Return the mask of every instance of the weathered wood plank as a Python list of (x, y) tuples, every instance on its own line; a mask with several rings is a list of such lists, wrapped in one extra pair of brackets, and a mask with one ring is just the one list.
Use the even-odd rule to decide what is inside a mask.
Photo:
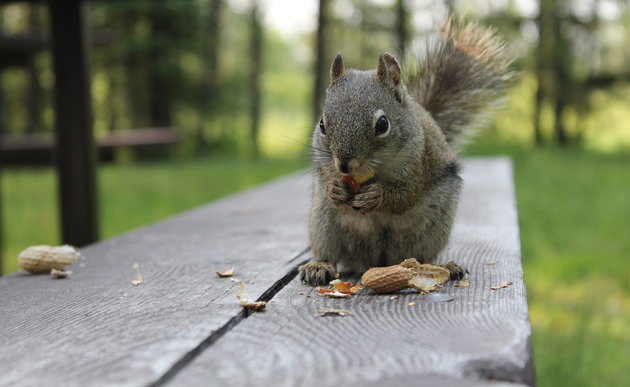
[[(512, 180), (511, 163), (506, 159), (473, 159), (465, 162), (464, 173), (465, 186), (451, 241), (440, 257), (440, 261), (456, 260), (470, 269), (470, 287), (456, 288), (450, 284), (441, 292), (455, 296), (453, 302), (424, 304), (417, 293), (404, 293), (397, 299), (364, 291), (352, 299), (334, 300), (321, 297), (296, 279), (276, 296), (267, 311), (252, 315), (220, 339), (172, 380), (173, 385), (287, 386), (426, 385), (483, 385), (492, 382), (534, 384), (529, 344), (530, 328), (522, 268), (517, 217)], [(347, 317), (316, 317), (317, 310), (326, 307), (349, 309), (353, 314)], [(496, 291), (489, 288), (504, 281), (513, 281), (511, 286)], [(409, 306), (408, 302), (417, 302), (417, 306)]]
[[(235, 300), (240, 284), (216, 277), (214, 270), (236, 266), (236, 278), (254, 282), (247, 285), (250, 297), (256, 299), (296, 265), (288, 260), (299, 255), (306, 245), (306, 219), (310, 182), (307, 176), (298, 175), (231, 197), (160, 223), (84, 249), (82, 265), (73, 265), (74, 276), (64, 280), (52, 280), (48, 275), (38, 276), (19, 273), (0, 278), (0, 386), (47, 385), (81, 386), (86, 385), (145, 385), (156, 381), (176, 363), (225, 326), (242, 319), (242, 309)], [(135, 276), (132, 265), (139, 262), (144, 284), (131, 286)]]

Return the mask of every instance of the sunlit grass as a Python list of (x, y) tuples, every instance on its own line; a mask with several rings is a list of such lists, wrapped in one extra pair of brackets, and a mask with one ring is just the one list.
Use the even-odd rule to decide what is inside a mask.
[(625, 386), (630, 379), (627, 366), (630, 362), (630, 266), (628, 262), (630, 219), (630, 180), (627, 175), (630, 165), (630, 154), (605, 155), (574, 149), (534, 149), (487, 142), (483, 138), (469, 149), (470, 154), (506, 153), (512, 155), (515, 167), (515, 177), (525, 275), (533, 334), (533, 349), (539, 386), (596, 386)]

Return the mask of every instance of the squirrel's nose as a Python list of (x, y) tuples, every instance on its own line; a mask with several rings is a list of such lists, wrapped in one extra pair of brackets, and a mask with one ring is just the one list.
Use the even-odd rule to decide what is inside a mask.
[(349, 171), (349, 169), (348, 162), (344, 161), (339, 163), (338, 168), (341, 173), (343, 173), (347, 174)]
[(353, 170), (357, 169), (359, 162), (355, 159), (340, 159), (336, 157), (334, 159), (335, 165), (338, 171), (343, 174), (351, 174)]

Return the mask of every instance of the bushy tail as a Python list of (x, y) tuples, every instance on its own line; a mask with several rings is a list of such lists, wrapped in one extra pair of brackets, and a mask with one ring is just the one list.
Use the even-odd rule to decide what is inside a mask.
[(418, 103), (428, 110), (443, 131), (449, 144), (457, 143), (466, 136), (466, 132), (478, 125), (486, 112), (499, 106), (507, 88), (514, 81), (516, 74), (509, 68), (513, 58), (508, 54), (504, 41), (498, 37), (493, 29), (485, 28), (475, 23), (465, 23), (460, 20), (450, 18), (445, 21), (436, 37), (428, 40), (425, 49), (408, 51), (405, 62), (405, 68), (408, 90)]

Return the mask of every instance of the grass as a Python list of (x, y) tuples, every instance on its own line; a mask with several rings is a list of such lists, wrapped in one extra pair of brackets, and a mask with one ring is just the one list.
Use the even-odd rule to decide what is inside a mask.
[(623, 386), (630, 382), (630, 267), (628, 263), (630, 219), (630, 180), (628, 176), (630, 154), (607, 155), (572, 149), (527, 149), (486, 144), (482, 142), (468, 150), (470, 154), (491, 154), (500, 149), (513, 157), (515, 168), (515, 180), (520, 221), (523, 261), (533, 333), (533, 347), (539, 386)]
[[(609, 155), (574, 149), (532, 149), (520, 146), (510, 146), (481, 139), (468, 149), (468, 155), (508, 153), (514, 160), (524, 265), (533, 332), (532, 340), (539, 386), (623, 386), (630, 380), (630, 267), (628, 263), (630, 219), (630, 154)], [(258, 161), (225, 158), (140, 164), (103, 166), (98, 177), (101, 196), (102, 236), (109, 237), (163, 218), (274, 177), (305, 167), (305, 163), (297, 161), (262, 160)], [(53, 176), (51, 170), (6, 170), (2, 177), (5, 234), (5, 271), (15, 270), (14, 257), (21, 248), (36, 243), (58, 243)]]
[[(176, 161), (102, 166), (99, 171), (98, 183), (100, 199), (99, 208), (101, 238), (108, 238), (195, 207), (231, 193), (251, 187), (262, 182), (307, 167), (304, 160), (280, 160), (268, 159), (254, 160), (231, 158), (212, 158), (193, 161)], [(47, 168), (6, 170), (2, 172), (3, 240), (3, 267), (5, 273), (18, 270), (16, 258), (20, 250), (33, 244), (58, 244), (60, 239), (57, 219), (56, 188), (54, 172)]]

